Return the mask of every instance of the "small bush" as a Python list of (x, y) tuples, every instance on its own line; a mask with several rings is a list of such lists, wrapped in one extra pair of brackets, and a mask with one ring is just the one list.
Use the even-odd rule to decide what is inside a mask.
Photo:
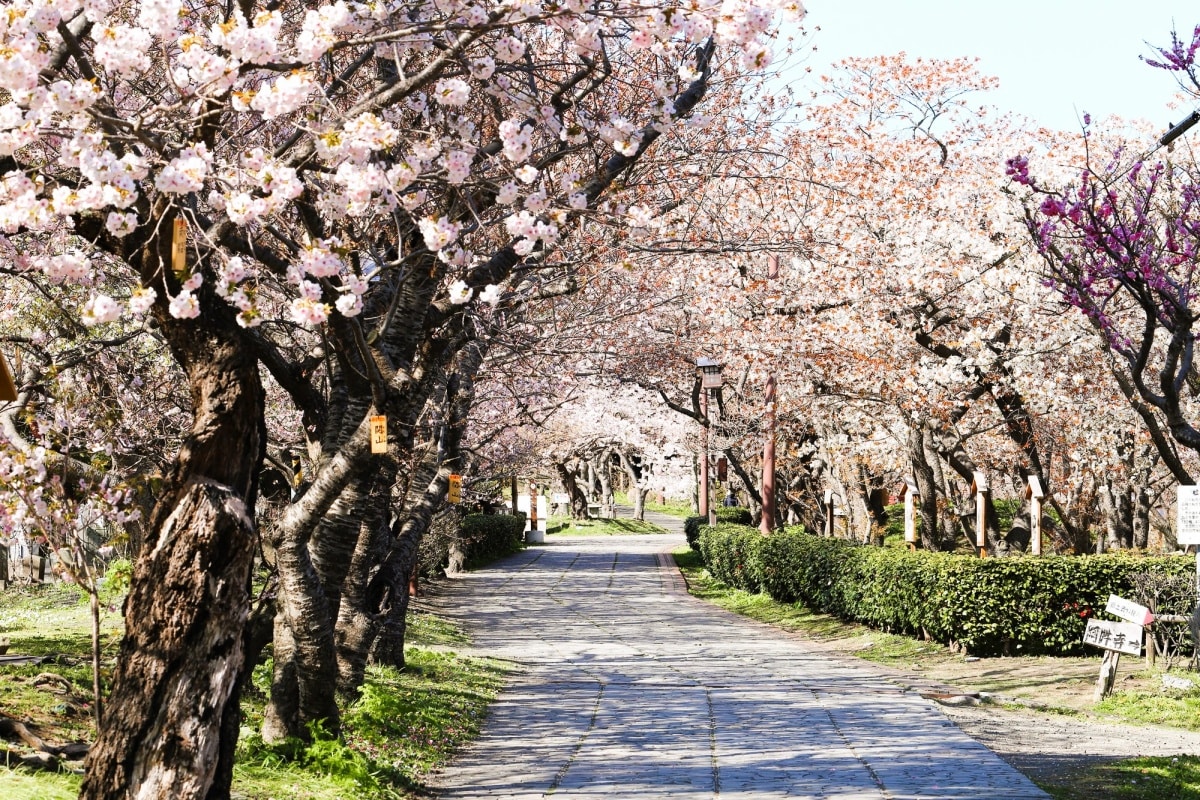
[(438, 512), (421, 542), (418, 554), (419, 572), (422, 577), (439, 578), (454, 560), (454, 570), (479, 567), (520, 550), (524, 537), (525, 516), (473, 514), (463, 515), (459, 509), (454, 507)]
[(701, 528), (707, 525), (707, 518), (704, 516), (688, 516), (684, 522), (684, 530), (686, 539), (689, 546), (695, 551), (699, 551), (699, 539)]
[(789, 528), (766, 538), (749, 526), (722, 524), (701, 529), (698, 548), (711, 575), (729, 585), (749, 591), (764, 591), (782, 602), (802, 601), (811, 608), (894, 633), (922, 635), (943, 643), (956, 643), (976, 655), (1025, 654), (1064, 654), (1080, 652), (1087, 619), (1103, 608), (1110, 593), (1130, 597), (1136, 574), (1147, 572), (1175, 575), (1194, 574), (1194, 561), (1184, 557), (1143, 557), (1122, 553), (1093, 556), (1058, 556), (980, 559), (972, 556), (864, 546), (850, 541), (812, 536), (799, 528)]
[(470, 568), (482, 566), (521, 550), (524, 537), (525, 515), (495, 515), (471, 514), (462, 518), (461, 539), (466, 568)]
[(727, 523), (741, 525), (753, 525), (753, 517), (749, 509), (736, 506), (730, 507), (720, 506), (715, 509), (715, 515), (718, 523)]

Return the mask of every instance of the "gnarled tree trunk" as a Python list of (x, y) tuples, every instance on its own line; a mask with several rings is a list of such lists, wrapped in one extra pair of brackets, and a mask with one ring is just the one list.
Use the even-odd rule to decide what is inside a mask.
[(171, 319), (160, 309), (159, 319), (176, 358), (188, 374), (194, 410), (193, 428), (179, 455), (167, 489), (152, 512), (147, 543), (136, 566), (126, 607), (126, 630), (105, 715), (88, 758), (80, 797), (89, 800), (227, 797), (237, 728), (238, 680), (243, 667), (243, 630), (249, 610), (249, 585), (255, 550), (253, 514), (257, 476), (264, 452), (264, 396), (256, 363), (242, 343), (232, 316), (186, 322)]

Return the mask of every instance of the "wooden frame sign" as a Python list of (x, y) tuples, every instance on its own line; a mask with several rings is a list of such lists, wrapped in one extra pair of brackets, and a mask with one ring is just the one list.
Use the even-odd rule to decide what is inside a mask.
[(1154, 614), (1146, 607), (1132, 601), (1110, 594), (1105, 611), (1131, 623), (1143, 626), (1151, 624), (1154, 619)]
[(1104, 649), (1135, 656), (1140, 655), (1142, 647), (1143, 626), (1128, 622), (1118, 622), (1093, 619), (1089, 619), (1083, 641), (1086, 644)]
[(180, 282), (186, 281), (188, 275), (187, 262), (187, 242), (188, 228), (186, 219), (178, 216), (174, 220), (172, 234), (172, 271)]

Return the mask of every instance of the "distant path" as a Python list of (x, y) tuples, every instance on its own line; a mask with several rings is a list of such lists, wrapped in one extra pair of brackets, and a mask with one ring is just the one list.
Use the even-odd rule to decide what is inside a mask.
[(680, 520), (649, 513), (646, 518), (675, 532), (669, 535), (574, 538), (555, 533), (547, 546), (533, 547), (489, 569), (458, 577), (439, 601), (440, 612), (459, 619), (473, 637), (476, 651), (521, 662), (525, 668), (492, 708), (483, 734), (453, 765), (431, 781), (444, 799), (473, 800), (488, 798), (836, 798), (840, 800), (1047, 798), (1031, 782), (949, 722), (931, 702), (901, 690), (868, 666), (835, 659), (816, 647), (690, 598), (667, 552), (683, 543)]

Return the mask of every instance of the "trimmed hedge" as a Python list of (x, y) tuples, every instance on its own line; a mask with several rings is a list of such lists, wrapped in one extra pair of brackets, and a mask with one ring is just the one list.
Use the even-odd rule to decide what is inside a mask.
[(521, 550), (524, 538), (525, 515), (494, 515), (472, 514), (463, 517), (460, 540), (466, 568), (482, 566)]
[(1118, 553), (1095, 556), (1058, 556), (980, 559), (972, 556), (874, 547), (810, 535), (801, 528), (789, 528), (765, 538), (757, 529), (738, 525), (703, 526), (699, 538), (699, 550), (710, 573), (725, 584), (755, 592), (762, 591), (783, 602), (801, 601), (813, 609), (895, 633), (921, 635), (946, 644), (955, 644), (976, 655), (1080, 653), (1087, 618), (1105, 606), (1109, 593), (1130, 597), (1133, 573), (1154, 572), (1176, 575), (1193, 575), (1194, 561), (1189, 557), (1144, 557)]
[[(753, 516), (748, 509), (740, 507), (726, 507), (722, 506), (715, 509), (715, 514), (718, 524), (726, 523), (750, 526), (753, 522)], [(684, 532), (688, 545), (694, 550), (699, 551), (699, 537), (702, 528), (707, 526), (707, 516), (688, 516), (684, 522)]]
[(724, 506), (718, 506), (715, 510), (715, 515), (718, 523), (729, 523), (749, 526), (753, 524), (753, 516), (749, 509), (737, 506), (728, 507)]

